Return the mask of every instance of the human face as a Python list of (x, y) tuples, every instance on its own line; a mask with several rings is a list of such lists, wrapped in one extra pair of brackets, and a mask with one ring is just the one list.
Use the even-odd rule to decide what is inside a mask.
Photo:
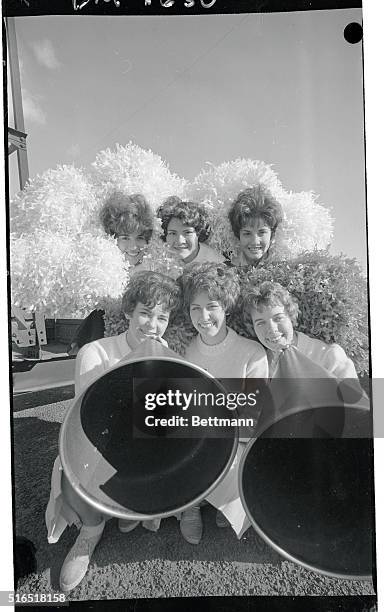
[(260, 309), (252, 308), (251, 312), (251, 316), (255, 332), (259, 341), (267, 348), (273, 351), (278, 351), (286, 348), (293, 342), (294, 332), (291, 320), (283, 305), (279, 304), (274, 306), (262, 306)]
[(193, 325), (200, 335), (201, 339), (205, 344), (212, 345), (218, 344), (224, 340), (227, 334), (226, 321), (226, 317), (225, 312), (221, 304), (217, 301), (212, 299), (208, 296), (208, 292), (203, 291), (193, 296), (190, 306), (190, 316)]
[(271, 229), (262, 218), (257, 218), (254, 223), (250, 222), (241, 228), (239, 233), (240, 249), (245, 258), (248, 263), (254, 263), (259, 261), (267, 252), (270, 246), (272, 233)]
[(194, 227), (183, 224), (180, 219), (173, 217), (170, 221), (167, 228), (166, 241), (174, 252), (186, 263), (193, 261), (199, 250), (199, 246), (198, 237)]
[(128, 343), (132, 349), (136, 348), (141, 342), (149, 338), (157, 340), (162, 337), (166, 330), (168, 325), (170, 312), (163, 309), (162, 305), (158, 304), (152, 308), (138, 302), (135, 307), (134, 312), (130, 315), (125, 316), (130, 321), (127, 336)]
[(126, 259), (132, 266), (137, 265), (140, 261), (144, 251), (147, 245), (147, 242), (143, 234), (139, 231), (134, 231), (126, 235), (121, 235), (117, 236), (117, 245), (121, 252), (124, 253)]

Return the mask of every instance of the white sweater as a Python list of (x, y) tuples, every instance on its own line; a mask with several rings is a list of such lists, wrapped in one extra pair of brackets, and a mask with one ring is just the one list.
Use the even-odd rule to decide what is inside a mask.
[(186, 349), (185, 358), (192, 363), (198, 365), (207, 371), (216, 378), (268, 378), (268, 364), (266, 354), (264, 348), (256, 342), (240, 336), (233, 330), (229, 328), (226, 338), (220, 343), (216, 345), (206, 345), (201, 339), (199, 335), (194, 338)]
[(126, 337), (126, 332), (116, 336), (103, 338), (89, 343), (83, 346), (79, 351), (76, 358), (75, 371), (75, 392), (76, 396), (80, 393), (99, 377), (131, 352), (131, 348), (128, 344)]
[(357, 374), (352, 360), (348, 358), (341, 346), (337, 344), (327, 344), (322, 341), (310, 337), (301, 332), (297, 332), (297, 342), (296, 346), (299, 351), (329, 372), (333, 376), (339, 379), (350, 378), (357, 378)]

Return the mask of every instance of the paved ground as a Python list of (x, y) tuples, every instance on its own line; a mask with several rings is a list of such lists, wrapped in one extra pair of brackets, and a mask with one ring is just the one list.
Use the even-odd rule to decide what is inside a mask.
[[(72, 600), (213, 595), (367, 595), (374, 594), (372, 582), (334, 580), (308, 571), (284, 560), (262, 542), (251, 528), (239, 542), (231, 529), (218, 529), (215, 524), (215, 510), (209, 506), (204, 506), (203, 513), (205, 532), (200, 546), (191, 546), (182, 539), (175, 518), (164, 519), (157, 534), (144, 530), (141, 526), (131, 533), (124, 535), (118, 532), (115, 520), (109, 521), (85, 580), (71, 595)], [(48, 545), (46, 539), (44, 514), (49, 492), (51, 467), (56, 455), (59, 429), (73, 394), (72, 387), (60, 391), (54, 390), (21, 396), (14, 400), (14, 455), (16, 511), (16, 533), (31, 539), (37, 547), (37, 573), (30, 576), (19, 585), (21, 592), (54, 592), (58, 590), (58, 574), (67, 550), (76, 537), (76, 529), (68, 529), (56, 545)]]

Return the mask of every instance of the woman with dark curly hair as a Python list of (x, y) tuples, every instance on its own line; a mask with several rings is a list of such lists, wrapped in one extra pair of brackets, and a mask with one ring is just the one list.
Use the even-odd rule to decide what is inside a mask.
[[(154, 215), (144, 196), (140, 194), (127, 195), (119, 191), (114, 191), (107, 198), (99, 214), (99, 218), (107, 235), (113, 236), (116, 240), (118, 247), (131, 267), (135, 267), (135, 272), (139, 270), (147, 245), (151, 238), (154, 224)], [(81, 324), (71, 342), (68, 353), (74, 356), (81, 347), (89, 342), (102, 338), (105, 330), (104, 310), (98, 309), (91, 312)]]
[(213, 262), (220, 263), (224, 261), (224, 257), (207, 245), (205, 243), (211, 232), (208, 221), (208, 213), (203, 205), (188, 201), (183, 201), (175, 195), (167, 199), (158, 209), (157, 214), (160, 218), (163, 231), (164, 232), (163, 239), (170, 247), (172, 251), (180, 257), (184, 264), (207, 262)]
[(116, 238), (118, 248), (123, 252), (127, 260), (132, 266), (136, 266), (141, 263), (147, 245), (152, 236), (154, 217), (152, 210), (143, 195), (139, 194), (127, 195), (118, 191), (114, 191), (105, 202), (100, 212), (100, 220), (106, 233)]
[[(186, 349), (185, 359), (203, 368), (216, 378), (237, 379), (243, 381), (248, 378), (266, 379), (268, 375), (268, 365), (265, 351), (261, 345), (254, 341), (240, 336), (226, 325), (226, 317), (233, 309), (240, 293), (240, 284), (235, 270), (223, 264), (203, 263), (192, 265), (185, 270), (180, 280), (182, 286), (184, 308), (188, 313), (198, 334)], [(245, 516), (242, 507), (227, 507), (227, 489), (237, 462), (237, 457), (233, 466), (227, 476), (225, 482), (214, 490), (206, 499), (225, 514), (237, 533), (241, 532)], [(195, 506), (183, 513), (181, 518), (180, 527), (183, 536), (189, 543), (198, 544), (202, 536), (203, 525), (199, 507)], [(224, 516), (218, 512), (217, 519), (217, 526), (225, 526)]]
[(232, 230), (239, 242), (240, 253), (231, 263), (236, 266), (257, 266), (263, 258), (267, 257), (273, 244), (276, 231), (283, 218), (283, 212), (280, 204), (267, 189), (260, 185), (257, 187), (249, 188), (239, 193), (230, 208), (228, 215)]

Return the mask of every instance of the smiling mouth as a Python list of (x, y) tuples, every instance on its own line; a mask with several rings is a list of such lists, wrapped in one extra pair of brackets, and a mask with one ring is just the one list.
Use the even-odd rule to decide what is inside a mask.
[(155, 338), (159, 337), (157, 336), (159, 335), (155, 332), (151, 332), (145, 331), (143, 329), (139, 328), (139, 332), (146, 337)]
[(282, 340), (286, 340), (285, 339), (282, 333), (278, 335), (273, 337), (270, 337), (266, 338), (267, 342), (273, 343), (277, 343)]
[(208, 322), (210, 323), (199, 323), (199, 327), (203, 329), (209, 329), (213, 327), (214, 327), (214, 323), (212, 322)]

